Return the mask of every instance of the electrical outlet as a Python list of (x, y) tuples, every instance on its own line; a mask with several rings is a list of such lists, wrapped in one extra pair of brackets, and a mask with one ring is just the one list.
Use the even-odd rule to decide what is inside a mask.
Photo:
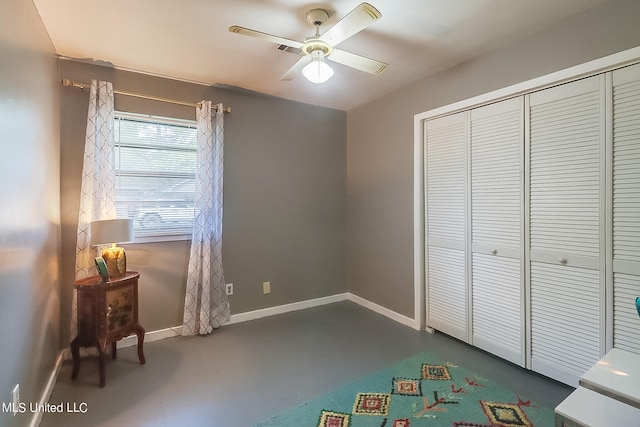
[(12, 409), (13, 415), (14, 417), (17, 413), (19, 409), (20, 402), (19, 395), (19, 384), (16, 384), (12, 391)]
[(226, 286), (226, 294), (229, 295), (233, 295), (233, 283), (227, 283)]
[(263, 294), (270, 294), (271, 292), (271, 285), (269, 281), (265, 282), (263, 282)]

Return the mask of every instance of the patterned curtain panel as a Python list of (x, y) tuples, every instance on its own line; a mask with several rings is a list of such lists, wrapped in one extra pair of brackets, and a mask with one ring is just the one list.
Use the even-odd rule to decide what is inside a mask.
[(223, 107), (221, 103), (214, 108), (215, 114), (212, 118), (212, 106), (210, 101), (203, 101), (197, 109), (197, 159), (195, 201), (196, 212), (193, 229), (183, 317), (183, 335), (207, 334), (228, 321), (230, 316), (230, 308), (225, 289), (222, 261), (223, 180)]
[[(116, 218), (115, 197), (115, 145), (113, 132), (114, 128), (114, 99), (112, 83), (92, 80), (91, 83), (84, 156), (77, 234), (75, 277), (76, 280), (96, 274), (94, 259), (96, 255), (96, 250), (90, 246), (90, 222), (99, 220)], [(77, 335), (77, 306), (76, 293), (74, 289), (72, 305), (71, 340)]]

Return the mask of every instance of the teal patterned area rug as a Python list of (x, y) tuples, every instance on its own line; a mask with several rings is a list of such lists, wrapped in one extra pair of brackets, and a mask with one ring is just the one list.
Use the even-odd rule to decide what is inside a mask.
[(356, 381), (256, 425), (260, 427), (408, 427), (431, 426), (474, 427), (520, 427), (524, 426), (547, 427), (554, 425), (554, 413), (552, 409), (540, 406), (500, 386), (480, 377), (450, 361), (445, 361), (431, 353), (422, 353)]

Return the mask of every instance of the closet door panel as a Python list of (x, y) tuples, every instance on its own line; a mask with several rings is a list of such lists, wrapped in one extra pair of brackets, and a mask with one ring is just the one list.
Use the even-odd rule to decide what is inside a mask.
[(603, 248), (600, 231), (603, 226), (604, 198), (603, 189), (604, 105), (603, 76), (596, 76), (531, 94), (529, 114), (529, 187), (531, 365), (532, 369), (574, 386), (582, 374), (600, 359), (604, 347), (604, 275), (601, 255)]
[(521, 237), (520, 215), (521, 211), (522, 176), (523, 124), (522, 98), (514, 98), (471, 111), (471, 169), (472, 243), (479, 248), (487, 245), (499, 249), (514, 249), (519, 250)]
[(466, 305), (465, 252), (453, 249), (431, 246), (428, 251), (428, 287), (429, 291), (427, 303), (429, 326), (461, 340), (467, 341), (466, 324)]
[(613, 272), (613, 346), (640, 354), (640, 319), (635, 309), (635, 298), (640, 295), (640, 74), (640, 65), (634, 65), (613, 72), (613, 190), (612, 198), (613, 222), (612, 228)]
[(465, 172), (466, 162), (465, 157), (467, 133), (466, 126), (466, 114), (462, 113), (430, 121), (426, 124), (426, 190), (427, 238), (446, 246), (464, 243), (465, 239)]
[(640, 354), (640, 320), (637, 311), (633, 302), (640, 294), (640, 275), (634, 275), (614, 272), (614, 318), (613, 322), (614, 338), (613, 343), (614, 347)]
[(522, 334), (523, 330), (520, 273), (520, 260), (484, 254), (474, 253), (472, 257), (473, 269), (472, 277), (473, 289), (473, 344), (478, 347), (490, 352), (517, 364), (522, 365)]
[(555, 254), (557, 261), (567, 256), (581, 257), (583, 262), (591, 262), (591, 268), (598, 269), (600, 213), (600, 145), (603, 134), (602, 123), (600, 81), (598, 76), (532, 94), (530, 113), (530, 209), (531, 260), (535, 260), (544, 254)]
[(552, 265), (544, 263), (531, 262), (531, 349), (532, 369), (563, 382), (576, 385), (578, 378), (600, 359), (600, 296), (598, 271), (574, 267)]
[[(524, 365), (523, 338), (523, 285), (521, 277), (521, 225), (523, 168), (522, 164), (524, 124), (523, 117), (523, 97), (507, 100), (472, 110), (470, 115), (471, 135), (471, 242), (472, 336), (472, 344), (517, 364)], [(500, 313), (500, 321), (496, 322), (496, 313)]]
[(427, 122), (425, 126), (425, 140), (426, 170), (425, 199), (427, 250), (426, 271), (427, 285), (427, 325), (467, 342), (467, 291), (465, 243), (466, 237), (466, 173), (467, 113), (460, 113)]

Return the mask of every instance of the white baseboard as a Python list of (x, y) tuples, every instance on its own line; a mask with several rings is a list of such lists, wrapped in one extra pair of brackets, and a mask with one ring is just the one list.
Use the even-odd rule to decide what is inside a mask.
[(348, 300), (349, 300), (366, 308), (391, 319), (406, 326), (410, 327), (417, 330), (421, 330), (421, 327), (416, 320), (403, 315), (365, 299), (355, 294), (348, 293)]
[(328, 304), (348, 300), (348, 293), (343, 293), (324, 297), (292, 303), (248, 312), (231, 315), (230, 321), (227, 324), (239, 323), (285, 313), (314, 307)]
[[(349, 295), (345, 293), (303, 301), (236, 314), (232, 314), (227, 325), (248, 321), (285, 313), (314, 307), (347, 300)], [(145, 343), (151, 342), (182, 335), (182, 325), (169, 328), (147, 332), (145, 334)], [(118, 349), (137, 345), (137, 336), (132, 335), (117, 342)]]
[[(144, 341), (146, 343), (152, 342), (182, 335), (182, 327), (181, 325), (154, 331), (145, 332)], [(137, 339), (138, 339), (136, 335), (130, 335), (117, 342), (117, 348), (123, 348), (137, 345)]]
[[(47, 383), (44, 388), (40, 398), (38, 407), (41, 407), (48, 403), (51, 395), (55, 386), (59, 373), (61, 369), (63, 358), (62, 351), (58, 356), (55, 363), (53, 370), (49, 377)], [(29, 424), (29, 427), (35, 427), (39, 426), (42, 418), (43, 412), (39, 411), (35, 411), (32, 416), (31, 421)]]
[[(227, 325), (235, 324), (281, 314), (348, 300), (364, 307), (404, 325), (420, 331), (421, 329), (419, 324), (418, 326), (415, 320), (405, 316), (351, 293), (343, 293), (324, 297), (277, 306), (236, 314), (232, 314)], [(182, 335), (182, 325), (169, 328), (147, 332), (145, 335), (145, 343)], [(118, 348), (122, 348), (137, 345), (137, 337), (133, 335), (123, 339), (118, 342)]]

